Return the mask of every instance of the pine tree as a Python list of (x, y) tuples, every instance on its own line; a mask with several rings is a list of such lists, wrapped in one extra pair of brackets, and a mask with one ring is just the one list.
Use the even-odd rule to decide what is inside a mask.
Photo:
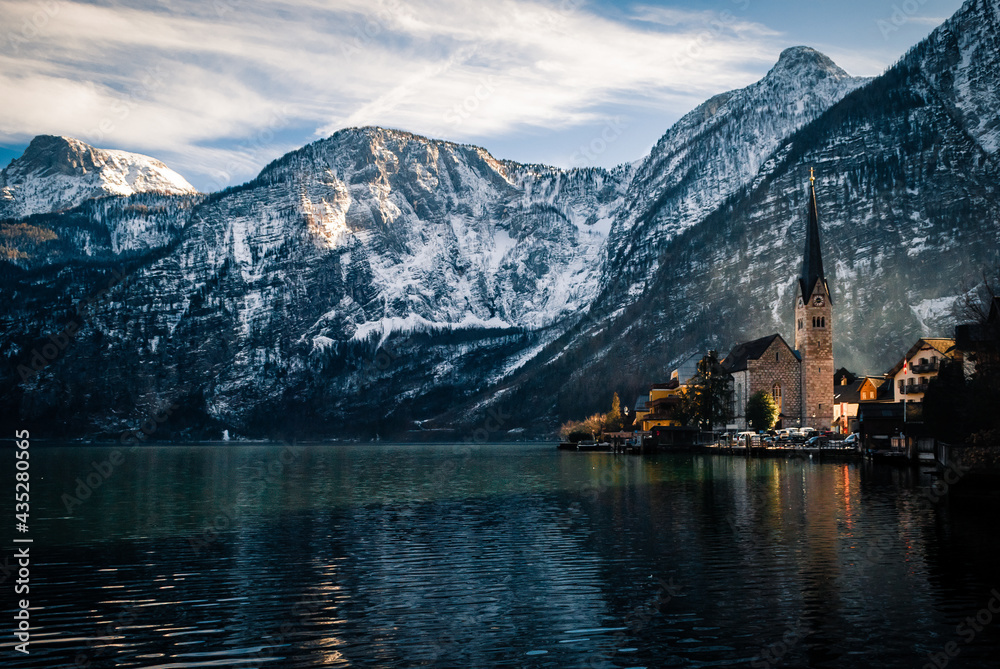
[(605, 415), (604, 422), (604, 431), (615, 432), (621, 431), (623, 425), (620, 399), (616, 391), (613, 395), (611, 410)]
[(747, 402), (745, 409), (748, 425), (755, 430), (770, 430), (774, 425), (777, 419), (778, 413), (778, 408), (771, 394), (765, 391), (758, 391), (751, 396)]
[(698, 362), (698, 373), (683, 393), (680, 407), (677, 414), (685, 425), (694, 425), (704, 429), (713, 429), (715, 425), (724, 423), (732, 418), (730, 378), (719, 362), (714, 351), (710, 352)]

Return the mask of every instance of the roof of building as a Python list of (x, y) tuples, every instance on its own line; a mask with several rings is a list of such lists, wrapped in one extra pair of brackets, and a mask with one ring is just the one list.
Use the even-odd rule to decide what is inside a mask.
[(955, 328), (956, 347), (961, 350), (970, 350), (978, 347), (985, 343), (996, 342), (1000, 337), (1000, 296), (994, 296), (990, 302), (990, 306), (984, 321), (959, 324)]
[(902, 369), (904, 361), (908, 361), (918, 353), (926, 345), (947, 357), (952, 357), (954, 353), (955, 340), (952, 338), (922, 338), (917, 341), (897, 363), (885, 374), (890, 377), (893, 377)]
[(820, 241), (820, 235), (814, 178), (810, 176), (810, 192), (804, 256), (799, 280), (800, 286), (800, 293), (804, 300), (808, 301), (818, 281), (821, 281), (832, 305), (832, 299), (824, 274)]
[(696, 352), (689, 355), (680, 362), (676, 369), (672, 371), (672, 376), (676, 376), (680, 384), (685, 385), (698, 374), (698, 367), (699, 363), (704, 356), (703, 353)]
[(649, 394), (639, 396), (636, 401), (634, 407), (634, 411), (645, 411), (649, 400)]
[(834, 385), (834, 399), (835, 403), (845, 403), (856, 404), (860, 402), (860, 391), (861, 387), (864, 383), (864, 379), (858, 379), (853, 382), (845, 385)]
[(903, 407), (902, 403), (891, 402), (887, 403), (883, 402), (864, 402), (859, 405), (859, 417), (861, 420), (884, 419), (894, 419), (901, 420), (903, 417)]
[(846, 378), (846, 383), (848, 384), (852, 383), (858, 379), (858, 377), (844, 367), (837, 369), (834, 375), (834, 381), (836, 385), (840, 385), (841, 379)]
[(737, 344), (722, 362), (724, 369), (730, 373), (746, 370), (748, 361), (759, 359), (777, 338), (791, 351), (792, 350), (779, 334), (774, 334), (751, 341)]
[(1000, 295), (994, 295), (990, 301), (990, 307), (987, 315), (986, 322), (989, 324), (995, 323), (1000, 320)]

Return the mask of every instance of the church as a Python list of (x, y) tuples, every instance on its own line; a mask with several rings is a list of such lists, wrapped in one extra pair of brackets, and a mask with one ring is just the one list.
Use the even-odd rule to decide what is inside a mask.
[(794, 349), (779, 333), (736, 345), (721, 363), (732, 378), (734, 420), (738, 429), (746, 429), (745, 406), (750, 396), (762, 390), (771, 394), (779, 410), (778, 427), (811, 427), (821, 430), (829, 430), (833, 421), (834, 386), (832, 296), (824, 273), (814, 175), (811, 170), (804, 254), (795, 297), (795, 324)]

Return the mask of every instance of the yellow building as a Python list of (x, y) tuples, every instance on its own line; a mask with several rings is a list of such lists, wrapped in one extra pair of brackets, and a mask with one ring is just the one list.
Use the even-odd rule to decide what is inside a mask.
[(649, 394), (639, 398), (636, 403), (634, 424), (637, 429), (647, 433), (655, 427), (681, 427), (682, 423), (674, 418), (676, 409), (680, 404), (685, 389), (698, 374), (698, 365), (703, 356), (702, 354), (691, 354), (672, 371), (669, 382), (650, 386)]
[(683, 390), (677, 379), (673, 378), (668, 384), (653, 384), (641, 410), (637, 405), (636, 412), (635, 425), (645, 432), (649, 431), (658, 426), (681, 426), (681, 422), (673, 418), (675, 409), (680, 403)]

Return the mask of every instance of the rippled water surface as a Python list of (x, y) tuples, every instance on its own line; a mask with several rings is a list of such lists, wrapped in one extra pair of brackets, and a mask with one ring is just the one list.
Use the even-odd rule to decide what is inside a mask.
[(1000, 590), (1000, 537), (997, 509), (955, 499), (934, 504), (926, 475), (865, 465), (684, 455), (640, 457), (557, 452), (551, 445), (256, 445), (152, 446), (123, 452), (124, 461), (94, 490), (83, 486), (114, 448), (32, 446), (32, 643), (28, 657), (13, 652), (9, 630), (1, 647), (3, 667), (318, 667), (322, 666), (561, 667), (923, 667), (935, 658), (949, 667), (1000, 667)]

